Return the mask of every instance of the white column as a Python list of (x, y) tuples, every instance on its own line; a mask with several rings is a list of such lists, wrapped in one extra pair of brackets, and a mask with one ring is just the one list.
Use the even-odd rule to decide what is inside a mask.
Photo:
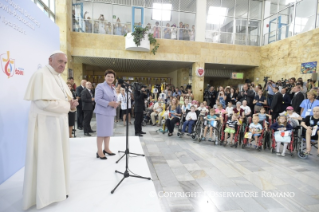
[(204, 42), (205, 42), (206, 21), (207, 11), (207, 0), (197, 0), (196, 3), (196, 25), (195, 30), (196, 28), (195, 35), (195, 41)]

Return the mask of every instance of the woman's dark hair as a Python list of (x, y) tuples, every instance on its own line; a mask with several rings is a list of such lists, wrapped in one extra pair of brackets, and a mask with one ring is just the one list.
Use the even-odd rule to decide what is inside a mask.
[(111, 69), (107, 69), (104, 74), (105, 76), (109, 74), (113, 74), (115, 79), (116, 76), (116, 73)]

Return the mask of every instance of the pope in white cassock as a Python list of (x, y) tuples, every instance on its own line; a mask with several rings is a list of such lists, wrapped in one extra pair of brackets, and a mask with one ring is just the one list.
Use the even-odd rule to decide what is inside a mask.
[(76, 112), (77, 100), (73, 100), (72, 95), (67, 85), (60, 75), (64, 71), (67, 60), (66, 54), (60, 51), (56, 51), (49, 57), (49, 64), (35, 72), (31, 78), (28, 85), (25, 96), (25, 100), (31, 101), (31, 105), (29, 115), (27, 148), (26, 156), (25, 173), (23, 196), (23, 209), (26, 210), (35, 204), (38, 210), (52, 203), (61, 201), (66, 199), (69, 192), (69, 142), (68, 111)]

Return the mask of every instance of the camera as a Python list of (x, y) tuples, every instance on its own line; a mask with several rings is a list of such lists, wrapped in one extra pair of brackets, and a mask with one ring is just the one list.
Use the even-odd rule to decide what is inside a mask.
[[(131, 85), (131, 87), (135, 90), (139, 91), (143, 88), (147, 88), (147, 86), (142, 84), (138, 82), (133, 82)], [(149, 92), (149, 89), (145, 89), (146, 92)]]

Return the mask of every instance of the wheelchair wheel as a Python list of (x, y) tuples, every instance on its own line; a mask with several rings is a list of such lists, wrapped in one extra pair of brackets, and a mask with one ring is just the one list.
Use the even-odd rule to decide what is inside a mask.
[(275, 153), (277, 151), (275, 149), (271, 147), (270, 150), (271, 153)]
[(247, 144), (242, 143), (241, 147), (243, 148), (241, 149), (245, 149), (246, 145)]
[(298, 157), (302, 159), (307, 159), (308, 157), (308, 155), (304, 154), (304, 152), (300, 150), (298, 152)]
[(179, 138), (182, 138), (182, 133), (178, 132), (177, 135)]

